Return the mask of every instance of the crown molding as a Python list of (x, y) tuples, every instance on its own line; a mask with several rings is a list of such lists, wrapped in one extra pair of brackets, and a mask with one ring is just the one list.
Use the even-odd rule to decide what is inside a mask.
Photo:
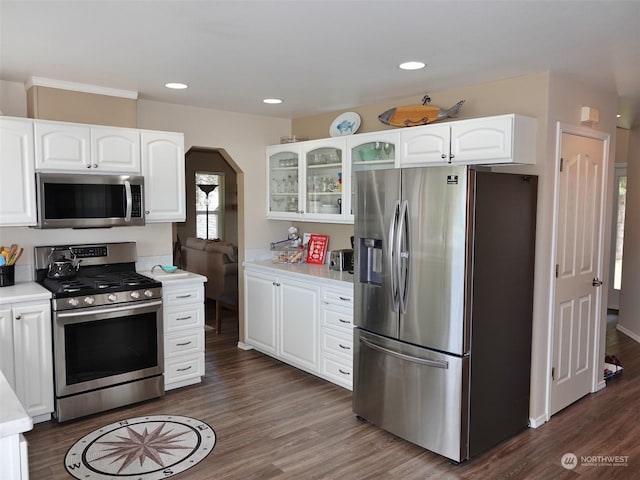
[(27, 90), (34, 86), (40, 86), (87, 93), (134, 99), (138, 99), (138, 92), (134, 91), (124, 90), (85, 84), (38, 77), (33, 76), (25, 84), (25, 89)]

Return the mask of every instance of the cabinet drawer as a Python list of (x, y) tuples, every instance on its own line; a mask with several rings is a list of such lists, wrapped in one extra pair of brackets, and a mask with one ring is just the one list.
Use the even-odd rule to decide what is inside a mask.
[(190, 354), (204, 352), (204, 330), (202, 328), (195, 330), (189, 330), (182, 332), (172, 333), (164, 336), (164, 351), (165, 357), (174, 357), (180, 355)]
[(351, 362), (353, 357), (353, 342), (352, 337), (332, 330), (323, 328), (321, 332), (321, 348), (323, 352), (337, 355)]
[(353, 381), (352, 378), (352, 364), (335, 359), (331, 357), (322, 356), (321, 361), (321, 374), (332, 380), (336, 383), (349, 389), (352, 390)]
[(346, 333), (350, 335), (352, 334), (353, 322), (353, 315), (351, 311), (339, 310), (332, 310), (324, 308), (322, 316), (322, 325), (341, 329)]
[(204, 327), (204, 304), (200, 304), (198, 305), (192, 305), (176, 308), (166, 308), (164, 316), (165, 321), (164, 330), (166, 332), (178, 331), (198, 327)]
[(165, 289), (163, 293), (163, 301), (165, 306), (169, 306), (182, 305), (192, 303), (200, 303), (204, 304), (204, 287), (201, 284), (178, 290), (169, 290)]
[(164, 374), (165, 378), (165, 384), (173, 383), (204, 375), (204, 352), (165, 359), (165, 370)]
[(348, 291), (336, 290), (323, 289), (322, 296), (322, 300), (323, 304), (337, 306), (347, 308), (351, 310), (353, 309), (353, 293)]

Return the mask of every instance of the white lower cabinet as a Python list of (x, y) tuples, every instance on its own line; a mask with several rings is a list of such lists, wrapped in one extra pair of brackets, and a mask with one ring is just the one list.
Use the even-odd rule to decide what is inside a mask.
[(180, 279), (163, 282), (163, 312), (164, 334), (164, 363), (165, 391), (200, 382), (205, 372), (204, 365), (204, 355), (205, 351), (204, 332), (205, 317), (204, 304), (204, 286), (202, 280)]
[(340, 385), (351, 390), (353, 383), (353, 295), (352, 291), (343, 289), (323, 288), (321, 307), (321, 327), (320, 331), (321, 353), (320, 373), (325, 377)]
[(0, 307), (0, 368), (27, 413), (32, 417), (40, 417), (37, 421), (49, 418), (54, 409), (52, 342), (50, 305), (48, 301), (5, 304)]
[(343, 289), (319, 283), (313, 275), (290, 275), (276, 269), (255, 271), (245, 267), (245, 331), (246, 343), (258, 350), (275, 358), (349, 389), (352, 389), (352, 358), (353, 296), (352, 289)]
[(246, 327), (246, 341), (258, 350), (312, 373), (317, 370), (318, 360), (318, 344), (317, 340), (318, 308), (320, 289), (317, 285), (287, 278), (282, 276), (245, 271)]

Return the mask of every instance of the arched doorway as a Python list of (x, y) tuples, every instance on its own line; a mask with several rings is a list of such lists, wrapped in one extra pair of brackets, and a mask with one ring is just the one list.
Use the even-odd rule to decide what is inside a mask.
[[(193, 146), (185, 153), (185, 177), (186, 221), (174, 225), (174, 239), (183, 246), (191, 236), (205, 240), (207, 231), (210, 240), (216, 239), (237, 246), (236, 262), (241, 266), (244, 248), (244, 236), (242, 207), (243, 189), (243, 172), (224, 149)], [(202, 209), (202, 199), (203, 193), (197, 185), (204, 178), (215, 178), (219, 188), (215, 188), (216, 202), (207, 213), (208, 223), (204, 221)], [(240, 269), (238, 269), (237, 285), (238, 299), (235, 311), (240, 314), (233, 316), (238, 320), (243, 319), (241, 311), (242, 297), (240, 277)], [(242, 334), (242, 321), (238, 324), (240, 337)], [(216, 281), (211, 278), (208, 283), (212, 283)], [(209, 308), (211, 300), (206, 300)], [(208, 312), (207, 321), (211, 320)], [(212, 228), (205, 229), (206, 224)], [(178, 265), (181, 259), (175, 260)], [(216, 221), (221, 222), (217, 226)]]

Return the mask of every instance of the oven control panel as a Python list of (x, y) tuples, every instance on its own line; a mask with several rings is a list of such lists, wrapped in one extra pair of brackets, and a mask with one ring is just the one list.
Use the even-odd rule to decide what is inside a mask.
[(133, 304), (138, 302), (162, 298), (162, 287), (155, 287), (149, 288), (91, 295), (82, 295), (65, 298), (56, 298), (52, 299), (52, 311), (59, 311), (83, 308), (92, 307), (98, 307), (107, 305), (128, 304)]

